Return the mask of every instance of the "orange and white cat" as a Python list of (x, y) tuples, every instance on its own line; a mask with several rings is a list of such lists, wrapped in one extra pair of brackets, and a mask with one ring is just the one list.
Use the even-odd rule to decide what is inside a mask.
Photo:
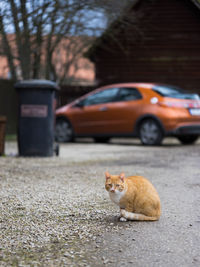
[(120, 207), (120, 221), (134, 220), (145, 221), (154, 221), (159, 219), (161, 214), (161, 208), (159, 195), (153, 185), (145, 178), (141, 176), (132, 176), (125, 178), (124, 172), (119, 175), (110, 175), (107, 171), (105, 174), (106, 178), (105, 187), (108, 192), (111, 199), (114, 203)]

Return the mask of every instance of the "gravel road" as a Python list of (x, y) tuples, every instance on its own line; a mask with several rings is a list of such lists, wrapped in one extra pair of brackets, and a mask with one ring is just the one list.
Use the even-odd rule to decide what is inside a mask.
[[(166, 139), (164, 145), (159, 147), (145, 147), (135, 140), (121, 140), (113, 139), (112, 144), (95, 144), (86, 140), (78, 143), (61, 144), (60, 149), (60, 156), (48, 158), (29, 158), (17, 157), (17, 144), (13, 142), (6, 143), (6, 156), (0, 158), (0, 266), (68, 266), (72, 267), (85, 266), (107, 266), (116, 267), (120, 266), (163, 267), (182, 266), (180, 267), (200, 266), (200, 141), (194, 146), (182, 146), (174, 140)], [(162, 209), (162, 216), (158, 222), (118, 222), (119, 209), (110, 200), (104, 188), (104, 174), (106, 170), (113, 174), (117, 174), (123, 171), (127, 175), (139, 174), (148, 178), (156, 187), (161, 199)]]

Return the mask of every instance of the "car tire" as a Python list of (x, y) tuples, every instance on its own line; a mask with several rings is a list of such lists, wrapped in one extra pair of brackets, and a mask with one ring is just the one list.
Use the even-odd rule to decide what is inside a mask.
[(142, 121), (139, 126), (139, 136), (140, 140), (143, 145), (159, 145), (161, 144), (164, 137), (163, 131), (162, 130), (160, 126), (156, 120), (150, 118)]
[(187, 145), (195, 143), (199, 137), (198, 135), (182, 135), (184, 136), (179, 136), (177, 137), (180, 142), (184, 145)]
[(73, 141), (73, 129), (70, 123), (67, 119), (61, 118), (60, 118), (56, 120), (55, 133), (55, 140), (60, 143), (65, 142), (69, 142)]
[(109, 137), (95, 137), (94, 140), (96, 143), (108, 143), (110, 139)]

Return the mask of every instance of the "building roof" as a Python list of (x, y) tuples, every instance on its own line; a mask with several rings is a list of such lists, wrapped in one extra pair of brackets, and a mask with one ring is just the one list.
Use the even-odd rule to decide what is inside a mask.
[[(133, 0), (133, 2), (128, 4), (123, 11), (120, 17), (115, 20), (104, 32), (99, 38), (97, 38), (93, 44), (85, 54), (85, 57), (89, 58), (92, 61), (94, 61), (94, 56), (97, 48), (101, 46), (104, 40), (105, 40), (109, 37), (112, 36), (112, 32), (114, 27), (119, 23), (120, 23), (120, 20), (126, 16), (126, 14), (135, 8), (137, 4), (143, 0)], [(190, 1), (200, 10), (200, 0), (187, 0)]]
[(200, 9), (200, 0), (191, 0), (196, 6)]
[[(131, 5), (129, 4), (128, 8), (133, 8), (137, 3), (141, 1), (142, 0), (134, 0), (132, 4), (131, 2)], [(200, 0), (188, 0), (191, 1), (199, 8), (200, 8)]]

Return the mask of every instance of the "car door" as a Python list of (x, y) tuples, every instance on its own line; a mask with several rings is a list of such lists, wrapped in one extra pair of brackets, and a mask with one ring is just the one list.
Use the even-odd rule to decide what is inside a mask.
[(96, 93), (89, 96), (83, 100), (83, 107), (78, 109), (74, 114), (73, 120), (76, 120), (75, 127), (75, 131), (79, 134), (118, 134), (133, 133), (133, 121), (136, 120), (139, 110), (141, 102), (141, 95), (137, 89), (133, 88), (109, 88)]
[(114, 132), (119, 135), (130, 134), (134, 133), (133, 132), (133, 127), (136, 121), (140, 115), (143, 100), (142, 99), (142, 95), (137, 88), (129, 87), (123, 87), (119, 89), (117, 101), (113, 103), (110, 109), (113, 113), (113, 120), (115, 121), (114, 126)]
[(112, 118), (110, 106), (112, 102), (113, 104), (117, 99), (119, 88), (108, 88), (103, 90), (102, 90), (90, 95), (84, 99), (80, 102), (74, 108), (72, 117), (74, 130), (78, 134), (102, 134), (110, 132), (111, 128)]

